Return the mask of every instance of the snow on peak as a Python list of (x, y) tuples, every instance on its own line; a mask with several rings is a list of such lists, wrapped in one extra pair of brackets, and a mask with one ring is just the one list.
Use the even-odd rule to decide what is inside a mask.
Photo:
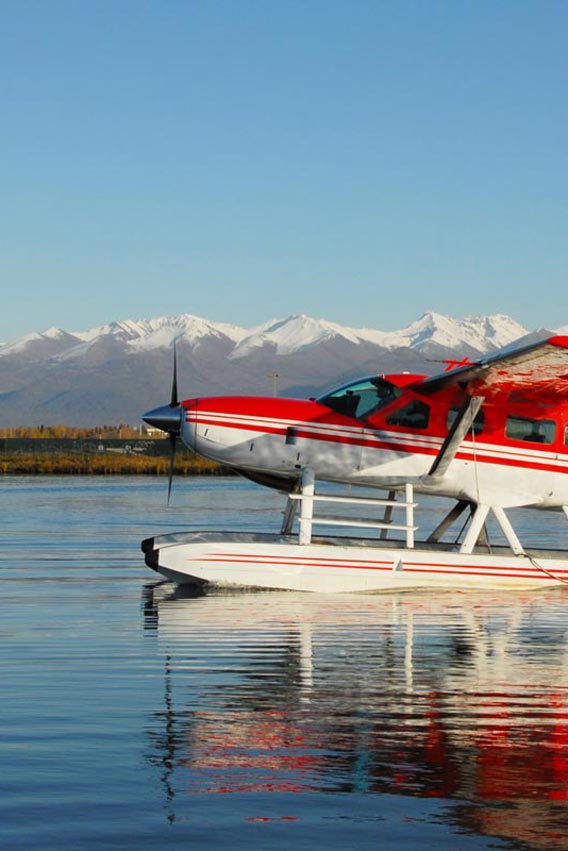
[(43, 344), (51, 344), (55, 342), (62, 342), (66, 340), (73, 341), (73, 336), (57, 327), (53, 327), (43, 332), (33, 332), (19, 338), (14, 341), (3, 344), (0, 348), (0, 356), (15, 354), (27, 350), (36, 349)]
[(74, 336), (84, 343), (90, 343), (99, 338), (107, 336), (114, 337), (125, 340), (138, 336), (143, 333), (141, 324), (132, 320), (127, 320), (123, 321), (114, 321), (102, 326), (89, 329), (85, 331), (77, 331), (73, 332)]
[(85, 343), (92, 343), (104, 337), (109, 337), (123, 341), (133, 350), (145, 350), (170, 347), (175, 340), (182, 340), (194, 346), (205, 337), (225, 337), (236, 343), (246, 334), (244, 330), (227, 323), (214, 322), (186, 313), (175, 316), (165, 316), (147, 320), (127, 320), (112, 322), (104, 326), (90, 329), (84, 332), (76, 332), (75, 336)]
[(495, 314), (487, 316), (468, 316), (463, 321), (463, 326), (479, 340), (478, 348), (486, 348), (499, 349), (509, 344), (528, 333), (528, 329), (505, 314)]
[(430, 310), (424, 314), (416, 321), (400, 331), (383, 336), (383, 344), (391, 348), (398, 346), (407, 346), (420, 350), (429, 344), (435, 344), (447, 348), (456, 348), (467, 346), (479, 352), (486, 352), (507, 345), (527, 333), (525, 328), (506, 315), (499, 314), (488, 316), (469, 316), (462, 320), (457, 320)]
[(339, 339), (355, 344), (368, 343), (392, 350), (406, 346), (420, 351), (431, 345), (457, 350), (465, 347), (480, 353), (486, 353), (510, 344), (527, 333), (525, 328), (506, 315), (472, 316), (457, 320), (430, 310), (401, 331), (386, 332), (370, 328), (356, 329), (323, 319), (315, 319), (304, 314), (296, 314), (283, 319), (273, 319), (258, 326), (247, 329), (227, 323), (211, 321), (188, 313), (151, 319), (114, 321), (103, 326), (70, 334), (55, 326), (42, 333), (33, 333), (0, 347), (0, 355), (24, 352), (28, 348), (43, 356), (54, 356), (60, 359), (80, 359), (100, 343), (120, 344), (131, 352), (170, 348), (175, 340), (195, 349), (206, 339), (222, 341), (232, 350), (228, 357), (235, 359), (243, 358), (268, 345), (279, 355), (283, 356), (298, 352), (334, 339)]
[(153, 320), (145, 321), (144, 326), (144, 334), (137, 339), (132, 341), (132, 347), (137, 350), (170, 347), (175, 340), (182, 340), (190, 345), (194, 346), (207, 337), (222, 338), (227, 338), (234, 343), (238, 342), (247, 332), (231, 324), (214, 322), (189, 314), (183, 314), (173, 317), (163, 317)]
[(64, 338), (70, 336), (64, 331), (60, 328), (55, 326), (50, 328), (43, 332), (41, 336), (45, 338), (51, 339), (55, 339), (55, 340)]
[(360, 342), (358, 336), (353, 330), (322, 319), (317, 320), (302, 314), (297, 314), (282, 320), (276, 320), (249, 333), (237, 344), (230, 357), (235, 359), (247, 356), (255, 349), (268, 345), (274, 346), (278, 355), (285, 355), (293, 353), (335, 337), (342, 337), (356, 343)]

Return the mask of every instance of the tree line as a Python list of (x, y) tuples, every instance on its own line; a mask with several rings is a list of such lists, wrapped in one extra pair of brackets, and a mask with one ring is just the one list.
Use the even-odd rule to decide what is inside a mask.
[(92, 427), (78, 427), (61, 424), (55, 425), (41, 425), (0, 428), (0, 438), (55, 439), (81, 439), (90, 438), (109, 439), (116, 438), (133, 439), (149, 435), (144, 426), (138, 428), (125, 424), (96, 426)]
[[(169, 471), (169, 460), (167, 456), (114, 455), (110, 453), (87, 454), (79, 453), (27, 453), (9, 454), (0, 452), (0, 475), (149, 475), (166, 476)], [(233, 472), (205, 459), (179, 452), (176, 456), (175, 465), (175, 475), (227, 475)]]

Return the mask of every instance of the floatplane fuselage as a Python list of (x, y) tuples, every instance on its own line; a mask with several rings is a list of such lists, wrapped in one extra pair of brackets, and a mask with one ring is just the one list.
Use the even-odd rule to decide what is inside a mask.
[(412, 486), (413, 492), (448, 497), (470, 508), (473, 517), (467, 550), (473, 550), (489, 512), (493, 512), (516, 556), (524, 552), (503, 510), (518, 506), (568, 510), (568, 337), (551, 337), (540, 343), (505, 351), (473, 363), (465, 362), (439, 375), (378, 374), (351, 382), (317, 398), (306, 400), (271, 397), (229, 396), (194, 398), (178, 403), (176, 380), (170, 404), (146, 413), (144, 420), (168, 432), (173, 444), (178, 437), (198, 454), (236, 470), (257, 483), (293, 493), (312, 487), (306, 496), (313, 501), (313, 482), (323, 481), (385, 489), (394, 494)]

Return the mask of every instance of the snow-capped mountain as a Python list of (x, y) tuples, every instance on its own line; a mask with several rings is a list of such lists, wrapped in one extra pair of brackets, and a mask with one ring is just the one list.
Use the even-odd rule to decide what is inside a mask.
[(419, 350), (423, 350), (434, 345), (447, 348), (467, 347), (475, 352), (484, 353), (500, 348), (527, 334), (527, 329), (508, 316), (501, 314), (489, 316), (469, 316), (462, 320), (458, 320), (433, 312), (429, 312), (400, 332), (384, 336), (380, 344), (389, 347), (407, 346)]
[(308, 396), (358, 375), (403, 370), (426, 373), (439, 371), (439, 360), (467, 355), (473, 357), (493, 351), (527, 335), (527, 329), (506, 315), (467, 317), (461, 321), (431, 311), (400, 331), (387, 332), (370, 328), (352, 328), (323, 319), (295, 315), (248, 329), (187, 314), (153, 319), (119, 321), (82, 331), (68, 332), (56, 327), (0, 346), (0, 424), (9, 425), (62, 422), (87, 425), (106, 422), (138, 422), (142, 412), (160, 403), (169, 396), (173, 342), (177, 347), (181, 394), (186, 396), (237, 393), (271, 394), (276, 376), (279, 394)]
[(79, 338), (59, 328), (54, 327), (42, 332), (33, 332), (22, 337), (10, 343), (4, 344), (0, 344), (0, 357), (3, 356), (20, 353), (24, 355), (34, 354), (43, 357), (49, 354), (53, 354), (71, 347), (79, 342)]
[(183, 315), (146, 320), (113, 322), (101, 327), (82, 332), (74, 332), (74, 336), (83, 341), (90, 343), (102, 337), (111, 337), (122, 340), (135, 348), (158, 348), (172, 345), (175, 339), (182, 339), (194, 346), (202, 339), (211, 336), (221, 338), (225, 337), (237, 343), (246, 334), (245, 330), (229, 324), (214, 322), (188, 314)]
[(359, 329), (343, 326), (324, 320), (317, 320), (301, 315), (272, 323), (263, 330), (246, 336), (236, 346), (232, 357), (246, 356), (255, 348), (261, 348), (265, 345), (275, 346), (278, 354), (286, 355), (334, 338), (342, 338), (353, 343), (369, 343), (391, 350), (407, 347), (421, 351), (435, 345), (445, 348), (467, 348), (474, 352), (483, 353), (500, 348), (525, 335), (528, 331), (521, 325), (506, 315), (467, 317), (463, 320), (458, 320), (433, 312), (428, 312), (415, 322), (400, 331), (386, 332), (367, 328)]
[(40, 333), (34, 332), (8, 344), (0, 345), (0, 357), (18, 353), (24, 357), (34, 354), (40, 345), (44, 349), (49, 345), (55, 350), (77, 350), (77, 354), (85, 354), (92, 345), (106, 341), (121, 342), (131, 352), (172, 347), (174, 341), (185, 343), (194, 349), (203, 341), (214, 339), (232, 344), (231, 359), (245, 358), (254, 352), (268, 346), (281, 356), (290, 355), (334, 339), (340, 339), (354, 344), (367, 343), (391, 350), (408, 347), (421, 351), (430, 345), (454, 348), (462, 346), (481, 353), (505, 346), (528, 332), (524, 327), (506, 315), (467, 317), (461, 321), (433, 312), (428, 312), (415, 322), (400, 331), (388, 332), (367, 328), (353, 328), (323, 319), (315, 319), (305, 315), (295, 315), (284, 319), (272, 320), (257, 327), (246, 329), (231, 324), (207, 320), (190, 314), (146, 320), (130, 320), (118, 321), (84, 331), (67, 332), (55, 327)]
[(304, 315), (295, 315), (283, 320), (274, 320), (261, 327), (245, 334), (235, 347), (230, 358), (242, 358), (247, 356), (255, 350), (268, 346), (275, 348), (277, 354), (282, 356), (289, 355), (334, 338), (342, 338), (354, 343), (359, 343), (359, 338), (355, 330), (324, 320), (317, 320)]

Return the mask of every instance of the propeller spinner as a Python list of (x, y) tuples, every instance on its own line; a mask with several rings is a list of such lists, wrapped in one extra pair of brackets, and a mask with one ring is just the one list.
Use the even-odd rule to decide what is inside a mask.
[(172, 485), (177, 438), (181, 435), (182, 411), (178, 398), (177, 373), (177, 360), (176, 347), (174, 342), (174, 354), (172, 382), (170, 403), (156, 408), (143, 415), (142, 419), (149, 425), (167, 433), (169, 437), (170, 449), (170, 458), (168, 484), (168, 505), (170, 500)]

